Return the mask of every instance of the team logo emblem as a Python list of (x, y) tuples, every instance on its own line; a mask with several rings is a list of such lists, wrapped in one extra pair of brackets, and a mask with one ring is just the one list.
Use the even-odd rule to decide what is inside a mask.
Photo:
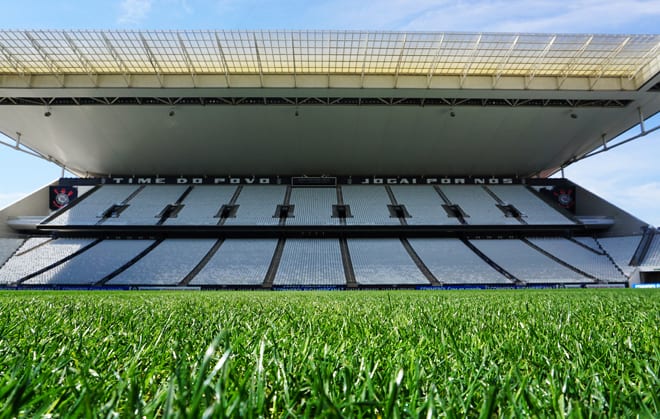
[(552, 192), (555, 197), (556, 197), (557, 201), (563, 208), (570, 209), (574, 206), (574, 199), (573, 195), (574, 191), (573, 189), (559, 189)]
[(50, 205), (51, 209), (56, 210), (64, 207), (68, 205), (77, 196), (76, 189), (69, 187), (51, 187), (51, 194)]

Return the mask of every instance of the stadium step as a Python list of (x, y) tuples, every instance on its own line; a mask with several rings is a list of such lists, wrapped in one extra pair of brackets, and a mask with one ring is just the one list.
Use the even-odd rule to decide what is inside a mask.
[(164, 240), (162, 239), (157, 240), (125, 264), (105, 277), (98, 281), (95, 285), (99, 286), (103, 286), (109, 281), (123, 272), (132, 266), (158, 246)]
[(401, 243), (416, 265), (430, 283), (431, 285), (438, 286), (442, 285), (422, 260), (417, 253), (413, 248), (407, 239), (401, 238)]
[(191, 272), (186, 275), (181, 282), (176, 285), (179, 286), (185, 286), (189, 285), (190, 281), (195, 278), (200, 271), (204, 268), (213, 257), (224, 242), (224, 239), (218, 239), (216, 242), (206, 254), (194, 268)]
[(466, 238), (461, 238), (461, 241), (478, 256), (494, 269), (498, 272), (505, 277), (518, 285), (526, 285), (526, 282), (521, 280), (513, 275), (509, 272), (496, 263), (480, 250)]
[(346, 238), (343, 237), (339, 239), (341, 255), (345, 276), (346, 280), (347, 288), (357, 288), (358, 286), (356, 279), (351, 257), (350, 252)]
[(269, 267), (263, 283), (263, 288), (272, 289), (274, 281), (282, 256), (286, 239), (280, 238), (277, 245), (275, 250)]
[(616, 262), (613, 258), (606, 250), (602, 245), (598, 239), (594, 237), (594, 240), (603, 253), (617, 270), (619, 272), (626, 278), (630, 278)]

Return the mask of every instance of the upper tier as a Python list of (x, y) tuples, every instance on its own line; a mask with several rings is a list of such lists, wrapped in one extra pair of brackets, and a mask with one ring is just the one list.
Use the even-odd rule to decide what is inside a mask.
[(449, 227), (472, 226), (571, 226), (576, 224), (569, 214), (543, 199), (536, 190), (524, 185), (392, 185), (344, 185), (325, 187), (294, 187), (282, 185), (103, 185), (96, 188), (43, 222), (41, 228), (52, 228), (149, 226), (180, 227), (207, 226), (344, 226), (348, 228), (355, 226), (445, 226)]

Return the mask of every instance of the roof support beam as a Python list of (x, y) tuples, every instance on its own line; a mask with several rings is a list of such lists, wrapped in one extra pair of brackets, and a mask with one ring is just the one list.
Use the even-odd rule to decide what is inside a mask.
[(393, 88), (397, 88), (398, 80), (402, 58), (404, 54), (406, 45), (406, 33), (404, 33), (403, 36), (402, 42), (402, 46), (399, 54), (397, 63), (395, 71), (394, 84)]
[(519, 39), (519, 35), (516, 35), (511, 45), (507, 51), (502, 61), (498, 66), (493, 82), (493, 88), (495, 88), (498, 82), (502, 75), (504, 67), (508, 62), (517, 44)]
[(434, 57), (432, 66), (427, 76), (427, 88), (430, 88), (432, 79), (436, 71), (439, 64), (439, 58), (443, 43), (444, 42), (445, 34), (443, 33), (440, 38)]
[(259, 95), (257, 96), (118, 96), (103, 97), (77, 96), (15, 97), (0, 97), (0, 107), (10, 105), (50, 107), (78, 105), (90, 106), (101, 105), (164, 105), (168, 106), (179, 105), (183, 106), (200, 104), (213, 105), (232, 105), (238, 103), (263, 103), (274, 106), (281, 105), (294, 105), (322, 103), (329, 105), (351, 105), (358, 102), (373, 105), (385, 105), (399, 104), (411, 106), (419, 106), (423, 103), (427, 106), (442, 106), (446, 105), (459, 106), (520, 107), (552, 107), (575, 108), (581, 107), (600, 108), (623, 108), (629, 105), (633, 100), (597, 99), (550, 99), (546, 98), (526, 99), (481, 97), (477, 98), (453, 97), (429, 97), (425, 95), (413, 96), (364, 96), (364, 95), (333, 97), (305, 96), (277, 96)]
[(364, 88), (364, 84), (366, 65), (368, 53), (369, 34), (367, 33), (364, 39), (365, 39), (364, 44), (364, 52), (362, 62), (360, 85), (361, 88)]
[(215, 37), (217, 48), (218, 46), (218, 51), (220, 55), (222, 63), (224, 67), (224, 71), (225, 79), (227, 87), (231, 87), (231, 85), (229, 75), (229, 69), (225, 56), (224, 52), (218, 33), (215, 33)]
[(263, 70), (262, 63), (259, 51), (258, 42), (256, 36), (256, 34), (253, 34), (254, 45), (258, 64), (259, 75), (260, 81), (260, 87), (264, 87)]
[(49, 56), (38, 43), (34, 37), (28, 32), (25, 32), (25, 35), (37, 52), (42, 58), (46, 64), (54, 74), (52, 75), (56, 78), (60, 85), (60, 87), (65, 87), (63, 71), (57, 67)]
[(122, 75), (128, 87), (132, 86), (131, 85), (131, 76), (130, 72), (128, 68), (115, 49), (110, 41), (104, 33), (100, 33), (103, 40), (111, 55), (122, 71)]
[(473, 58), (480, 44), (483, 34), (479, 34), (479, 35), (473, 47), (470, 52), (466, 57), (467, 62), (464, 67), (462, 74), (460, 78), (460, 88), (463, 88), (465, 80), (469, 74), (469, 71), (472, 66), (473, 62)]
[(97, 73), (93, 67), (80, 51), (76, 45), (73, 39), (64, 31), (63, 35), (68, 44), (74, 52), (78, 59), (83, 65), (94, 87), (98, 87), (98, 78)]
[(21, 138), (22, 134), (20, 132), (16, 132), (17, 139), (15, 144), (12, 144), (0, 139), (0, 145), (3, 145), (12, 149), (29, 155), (38, 158), (55, 164), (61, 167), (64, 167), (64, 164), (50, 156), (46, 156), (31, 148), (21, 143)]
[(594, 36), (592, 34), (581, 47), (579, 50), (574, 53), (570, 60), (566, 65), (558, 84), (558, 88), (561, 88), (564, 83), (567, 79), (575, 66), (577, 61), (587, 49), (593, 40)]
[(188, 52), (184, 42), (178, 32), (176, 35), (181, 49), (183, 53), (192, 79), (193, 87), (197, 87), (196, 84), (196, 71)]
[(27, 72), (24, 65), (21, 64), (19, 60), (14, 57), (1, 43), (0, 46), (0, 52), (2, 55), (19, 76), (24, 77)]
[(139, 33), (140, 40), (152, 66), (156, 73), (156, 76), (159, 82), (160, 87), (164, 87), (164, 82), (161, 68), (155, 57), (142, 33)]
[(660, 49), (660, 41), (651, 49), (640, 59), (640, 63), (637, 67), (628, 77), (629, 81), (636, 77), (639, 72), (646, 66), (648, 65), (648, 58), (654, 56)]
[(579, 157), (574, 157), (568, 160), (561, 165), (561, 168), (565, 168), (572, 164), (577, 162), (611, 150), (618, 147), (628, 143), (642, 138), (653, 132), (660, 130), (660, 125), (648, 130), (645, 130), (638, 134), (632, 136), (624, 140), (620, 141), (615, 144), (609, 146), (605, 145), (591, 152), (584, 154)]
[(602, 77), (607, 67), (612, 61), (623, 49), (630, 40), (632, 38), (627, 37), (618, 47), (609, 54), (605, 62), (602, 63), (598, 72), (595, 78), (590, 82), (590, 88), (592, 91), (596, 84)]
[(297, 86), (297, 77), (296, 79), (297, 71), (297, 66), (295, 53), (295, 43), (294, 34), (292, 31), (291, 36), (291, 46), (292, 52), (293, 72), (294, 88), (298, 87)]
[(555, 34), (551, 39), (546, 45), (539, 55), (535, 58), (531, 71), (526, 78), (525, 83), (525, 87), (526, 89), (530, 87), (531, 83), (535, 77), (539, 67), (539, 64), (548, 53), (556, 40), (557, 36)]

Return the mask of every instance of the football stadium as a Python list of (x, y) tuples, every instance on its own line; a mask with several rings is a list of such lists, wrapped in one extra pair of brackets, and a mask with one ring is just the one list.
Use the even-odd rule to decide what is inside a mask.
[(77, 177), (63, 177), (1, 211), (0, 285), (9, 288), (183, 288), (203, 289), (535, 287), (621, 287), (660, 283), (660, 238), (654, 228), (561, 176), (566, 165), (616, 147), (611, 140), (639, 125), (639, 131), (628, 142), (655, 130), (644, 122), (660, 110), (659, 35), (609, 35), (259, 31), (124, 32), (120, 31), (1, 31), (0, 130), (10, 139), (3, 144), (55, 163)]
[(154, 31), (0, 30), (0, 127), (4, 153), (20, 152), (61, 166), (62, 177), (0, 210), (0, 418), (31, 417), (657, 417), (660, 410), (660, 295), (656, 289), (660, 281), (660, 235), (653, 226), (564, 177), (564, 168), (658, 131), (651, 118), (660, 111), (660, 35), (622, 35), (327, 31)]

